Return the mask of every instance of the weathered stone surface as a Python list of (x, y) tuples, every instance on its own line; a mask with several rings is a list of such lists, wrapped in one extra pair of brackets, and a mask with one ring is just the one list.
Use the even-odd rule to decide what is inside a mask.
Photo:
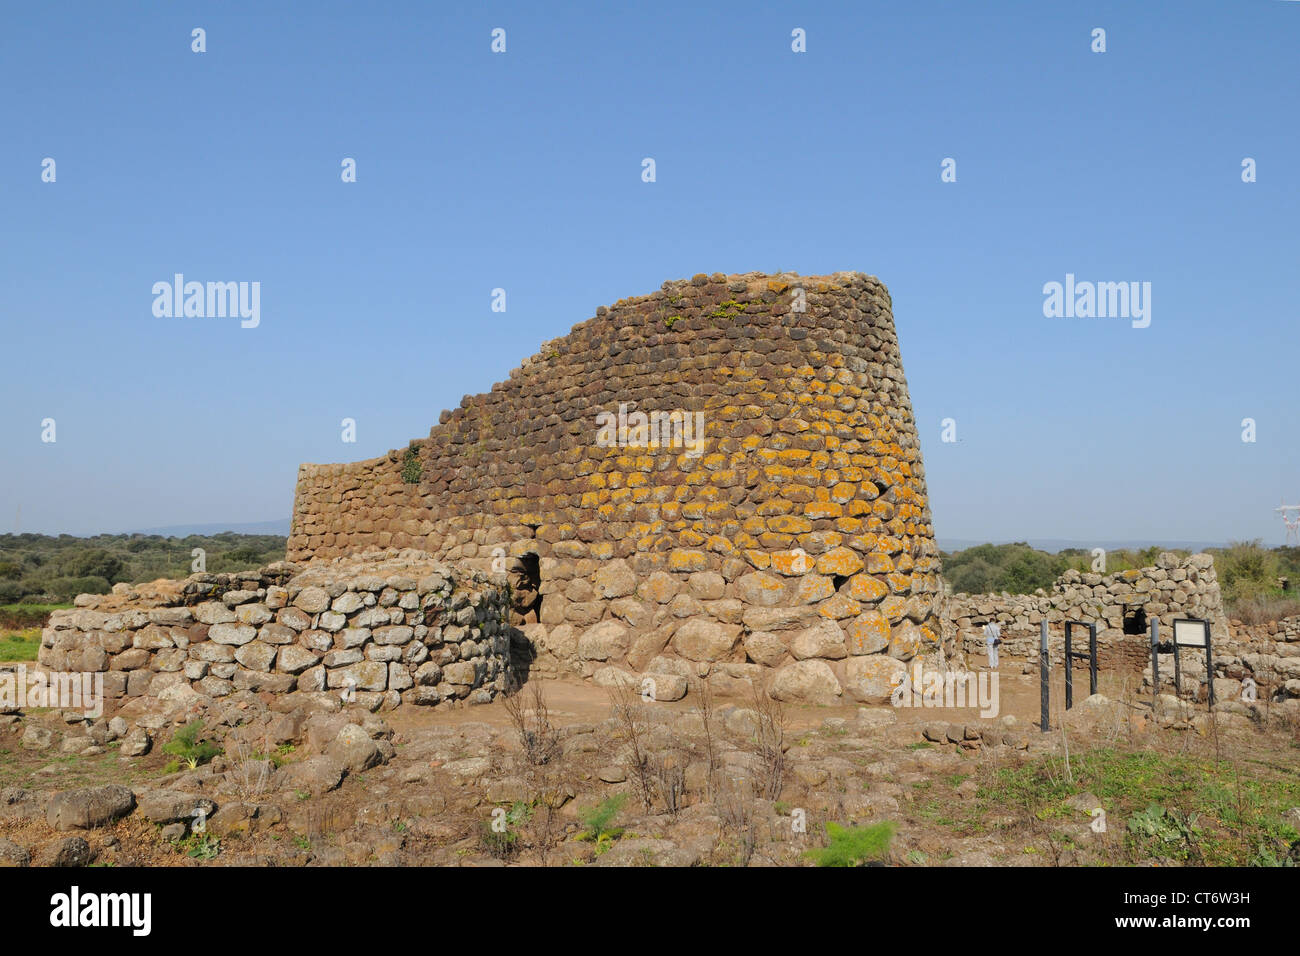
[(61, 830), (98, 828), (129, 814), (135, 808), (135, 797), (128, 788), (118, 785), (104, 786), (66, 791), (55, 795), (47, 806), (46, 821), (53, 829)]
[(256, 629), (250, 625), (235, 623), (221, 623), (213, 625), (209, 630), (208, 635), (209, 641), (220, 644), (238, 646), (246, 644), (254, 640), (257, 634)]
[(331, 599), (328, 591), (321, 587), (316, 586), (304, 587), (293, 600), (292, 605), (309, 614), (318, 614), (328, 609), (331, 603)]
[(21, 740), (21, 746), (26, 750), (37, 751), (49, 749), (55, 743), (55, 736), (53, 731), (38, 724), (29, 724), (25, 727)]
[(879, 611), (872, 610), (864, 613), (849, 622), (845, 628), (847, 649), (851, 655), (865, 655), (876, 654), (889, 646), (890, 636), (890, 629), (888, 621)]
[(338, 788), (346, 772), (346, 767), (333, 757), (326, 755), (308, 757), (301, 761), (286, 764), (276, 773), (277, 781), (283, 785), (285, 789), (306, 791), (317, 797)]
[(277, 670), (291, 674), (298, 674), (310, 667), (314, 666), (320, 659), (318, 655), (307, 649), (297, 645), (288, 645), (280, 648), (275, 665)]
[(630, 644), (630, 633), (626, 627), (616, 621), (603, 621), (591, 627), (580, 635), (577, 644), (578, 657), (583, 660), (604, 661), (624, 656)]
[(356, 724), (349, 724), (341, 729), (326, 751), (326, 755), (334, 759), (350, 773), (359, 773), (379, 764), (383, 760), (378, 747), (367, 732)]
[(256, 671), (270, 671), (277, 657), (277, 647), (255, 641), (238, 648), (235, 653), (235, 660), (247, 668)]
[(638, 595), (645, 600), (662, 604), (668, 604), (682, 587), (678, 578), (663, 571), (655, 571), (647, 576), (638, 587)]
[(216, 804), (209, 798), (185, 792), (162, 789), (142, 789), (135, 792), (138, 812), (153, 823), (167, 823), (193, 820), (195, 810), (200, 810), (205, 817), (210, 815), (216, 810)]
[(28, 867), (31, 862), (31, 854), (23, 847), (7, 839), (0, 839), (0, 868), (9, 867)]
[(119, 754), (124, 757), (131, 757), (142, 756), (148, 753), (152, 746), (152, 738), (150, 734), (145, 728), (138, 727), (128, 732), (123, 738), (119, 750)]
[(643, 677), (634, 684), (642, 694), (656, 701), (674, 701), (683, 699), (688, 693), (688, 681), (684, 676), (669, 674), (650, 674)]
[(770, 693), (776, 699), (794, 703), (827, 705), (837, 703), (843, 692), (839, 682), (829, 665), (823, 660), (809, 659), (792, 663), (777, 669), (773, 677)]
[(255, 626), (261, 625), (272, 620), (273, 615), (271, 610), (264, 604), (243, 604), (236, 608), (235, 615), (239, 622)]
[(193, 612), (194, 618), (199, 622), (206, 625), (213, 625), (232, 622), (236, 621), (236, 614), (222, 603), (213, 601), (199, 604), (194, 607)]
[(862, 656), (851, 656), (845, 666), (844, 692), (852, 699), (861, 703), (880, 704), (889, 703), (893, 690), (907, 677), (907, 664), (884, 654), (873, 654)]
[(81, 867), (88, 866), (94, 858), (93, 852), (87, 841), (79, 837), (71, 837), (58, 841), (49, 851), (48, 865), (54, 867)]
[(599, 596), (607, 600), (631, 594), (636, 589), (636, 579), (624, 560), (616, 560), (603, 565), (596, 573), (594, 579), (595, 589)]
[(761, 607), (774, 607), (781, 603), (786, 593), (786, 583), (784, 579), (772, 574), (760, 571), (743, 576), (736, 582), (741, 600), (746, 604)]
[(343, 688), (353, 685), (357, 690), (372, 691), (381, 691), (387, 687), (388, 664), (381, 662), (365, 661), (327, 671), (327, 687), (332, 688)]
[(794, 634), (789, 645), (790, 652), (797, 659), (817, 658), (842, 659), (847, 655), (844, 631), (833, 621), (826, 620)]
[(349, 591), (333, 599), (331, 606), (332, 610), (346, 615), (360, 609), (364, 603), (362, 597), (356, 592)]
[(685, 659), (697, 661), (713, 661), (720, 660), (729, 655), (739, 638), (740, 628), (735, 625), (727, 625), (701, 618), (692, 618), (678, 627), (671, 641), (671, 646)]
[(756, 663), (770, 667), (774, 667), (780, 664), (786, 658), (788, 651), (786, 643), (773, 633), (762, 631), (756, 631), (747, 635), (744, 640), (744, 646), (747, 656)]

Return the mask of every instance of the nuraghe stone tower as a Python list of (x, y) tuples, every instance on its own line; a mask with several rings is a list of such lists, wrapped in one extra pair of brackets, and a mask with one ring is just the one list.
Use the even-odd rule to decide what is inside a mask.
[(875, 277), (855, 272), (819, 276), (702, 274), (602, 308), (510, 373), (509, 379), (443, 413), (429, 435), (376, 460), (300, 467), (287, 559), (313, 563), (374, 549), (420, 549), (441, 560), (513, 574), (516, 614), (536, 670), (577, 673), (604, 682), (622, 672), (661, 675), (668, 686), (703, 677), (720, 685), (755, 680), (786, 700), (880, 700), (907, 660), (940, 647), (941, 588), (922, 459), (887, 291)]

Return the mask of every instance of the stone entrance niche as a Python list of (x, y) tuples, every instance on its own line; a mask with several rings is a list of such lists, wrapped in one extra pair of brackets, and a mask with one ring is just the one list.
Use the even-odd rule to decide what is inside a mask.
[(1143, 635), (1147, 633), (1148, 627), (1148, 622), (1145, 610), (1141, 607), (1128, 609), (1124, 612), (1122, 628), (1125, 635)]
[(538, 622), (541, 618), (542, 608), (540, 557), (535, 553), (526, 553), (519, 558), (511, 581), (513, 592), (512, 605), (519, 618), (515, 623), (519, 626)]

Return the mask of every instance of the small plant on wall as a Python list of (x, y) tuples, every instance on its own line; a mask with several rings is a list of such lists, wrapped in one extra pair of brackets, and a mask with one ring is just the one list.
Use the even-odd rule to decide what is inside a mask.
[(408, 446), (405, 456), (401, 474), (402, 480), (409, 484), (415, 484), (420, 481), (422, 473), (422, 464), (419, 458), (418, 447), (413, 443)]

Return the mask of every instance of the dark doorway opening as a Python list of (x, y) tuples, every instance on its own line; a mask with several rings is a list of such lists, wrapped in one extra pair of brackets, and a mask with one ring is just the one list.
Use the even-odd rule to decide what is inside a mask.
[(1144, 609), (1140, 608), (1125, 611), (1123, 619), (1123, 634), (1128, 635), (1142, 635), (1147, 632), (1148, 624), (1147, 616)]
[(540, 590), (540, 557), (534, 553), (528, 553), (520, 557), (513, 576), (512, 585), (514, 592), (514, 609), (519, 619), (516, 624), (536, 623), (540, 620), (542, 597)]
[(540, 621), (542, 598), (541, 592), (540, 559), (536, 553), (528, 553), (521, 556), (511, 565), (509, 577), (511, 592), (511, 663), (507, 693), (513, 693), (527, 681), (536, 650), (521, 628)]

